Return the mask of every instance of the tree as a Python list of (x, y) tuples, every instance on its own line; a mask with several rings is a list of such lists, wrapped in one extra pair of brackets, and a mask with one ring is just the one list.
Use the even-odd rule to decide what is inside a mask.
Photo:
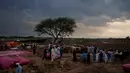
[(25, 37), (28, 38), (34, 38), (34, 36), (27, 36), (29, 37)]
[(38, 24), (35, 26), (35, 32), (37, 32), (39, 36), (40, 35), (45, 34), (50, 36), (54, 38), (54, 42), (53, 40), (54, 44), (59, 38), (63, 38), (67, 36), (72, 35), (72, 34), (75, 30), (73, 29), (76, 28), (76, 23), (74, 19), (65, 17), (61, 17), (57, 18), (53, 18), (55, 19), (50, 18), (43, 20)]
[(128, 41), (129, 37), (129, 36), (127, 36), (126, 38)]

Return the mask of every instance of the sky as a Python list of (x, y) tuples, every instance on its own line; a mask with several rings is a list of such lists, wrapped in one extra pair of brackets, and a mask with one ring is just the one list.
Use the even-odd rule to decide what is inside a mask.
[(36, 24), (40, 22), (40, 21), (49, 17), (53, 17), (52, 18), (56, 17), (60, 17), (64, 16), (74, 18), (76, 21), (76, 25), (78, 26), (75, 30), (74, 34), (70, 37), (87, 38), (107, 38), (112, 37), (119, 38), (123, 37), (130, 36), (130, 12), (130, 0), (0, 0), (0, 26), (1, 24), (0, 31), (0, 35), (7, 36), (18, 36), (16, 35), (23, 36), (34, 36), (38, 35), (34, 32), (34, 28)]

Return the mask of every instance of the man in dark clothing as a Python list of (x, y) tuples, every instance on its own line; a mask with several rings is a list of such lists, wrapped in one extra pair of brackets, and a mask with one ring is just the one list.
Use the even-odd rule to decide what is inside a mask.
[(3, 52), (4, 48), (3, 43), (1, 46), (1, 49)]
[(33, 48), (33, 55), (37, 54), (36, 53), (36, 48)]
[(52, 44), (51, 46), (47, 48), (50, 50), (48, 50), (50, 53), (50, 57), (49, 58), (51, 61), (51, 51), (53, 47), (52, 48)]
[(76, 54), (76, 50), (74, 50), (73, 53), (73, 60), (74, 62), (77, 61)]
[(128, 57), (129, 56), (129, 52), (126, 48), (126, 56)]
[(94, 52), (93, 57), (95, 61), (96, 59), (97, 47), (94, 47)]
[(85, 65), (86, 61), (86, 53), (85, 50), (82, 54), (82, 59)]
[(124, 49), (123, 54), (124, 60), (126, 57), (126, 51)]
[(87, 63), (90, 64), (90, 53), (88, 53), (87, 56)]
[(103, 62), (103, 55), (102, 51), (99, 55), (100, 59), (100, 62)]
[(9, 48), (7, 44), (5, 46), (5, 50), (8, 50)]
[(0, 51), (2, 51), (2, 45), (0, 43)]
[(60, 47), (60, 58), (62, 58), (63, 52), (63, 47)]
[(108, 57), (108, 61), (110, 61), (111, 57), (110, 50), (107, 55)]
[(42, 60), (45, 59), (47, 59), (47, 49), (45, 48), (43, 52), (43, 56)]
[(94, 47), (94, 54), (96, 54), (97, 48), (98, 47)]
[(37, 48), (36, 44), (33, 44), (33, 55), (37, 54), (36, 53), (36, 48)]

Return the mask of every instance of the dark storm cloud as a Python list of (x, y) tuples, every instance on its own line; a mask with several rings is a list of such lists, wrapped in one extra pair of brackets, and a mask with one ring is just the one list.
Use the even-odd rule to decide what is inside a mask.
[(0, 0), (0, 25), (3, 27), (0, 27), (0, 34), (3, 35), (17, 35), (17, 28), (19, 28), (19, 35), (35, 35), (35, 33), (33, 33), (33, 26), (27, 22), (33, 22), (38, 21), (44, 18), (49, 17), (67, 16), (74, 18), (78, 21), (83, 21), (83, 23), (84, 23), (95, 26), (104, 26), (105, 23), (115, 18), (119, 18), (123, 16), (124, 16), (128, 19), (129, 19), (130, 5), (130, 0)]
[[(4, 11), (0, 11), (0, 14), (2, 14), (0, 20), (0, 26), (1, 24), (0, 30), (0, 34), (3, 35), (17, 35), (17, 32), (20, 32), (18, 33), (22, 35), (26, 35), (29, 34), (25, 32), (28, 32), (28, 28), (31, 26), (29, 26), (26, 24), (25, 24), (22, 22), (23, 18), (24, 18), (22, 13), (20, 12), (12, 12), (8, 10), (2, 10)], [(25, 33), (22, 32), (23, 30), (24, 32)]]

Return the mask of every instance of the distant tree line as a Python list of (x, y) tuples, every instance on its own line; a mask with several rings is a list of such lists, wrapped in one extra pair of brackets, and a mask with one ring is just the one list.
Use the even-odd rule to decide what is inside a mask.
[(6, 39), (19, 38), (37, 38), (33, 36), (0, 36), (0, 39)]

